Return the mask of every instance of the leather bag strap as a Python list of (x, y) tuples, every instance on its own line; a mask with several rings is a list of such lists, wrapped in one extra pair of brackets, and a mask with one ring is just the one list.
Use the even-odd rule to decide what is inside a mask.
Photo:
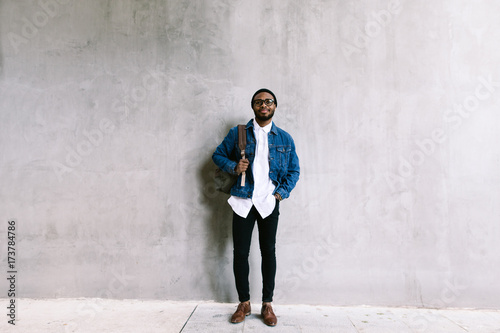
[(246, 130), (246, 125), (238, 125), (238, 145), (240, 149), (240, 150), (244, 151), (246, 148), (247, 143)]

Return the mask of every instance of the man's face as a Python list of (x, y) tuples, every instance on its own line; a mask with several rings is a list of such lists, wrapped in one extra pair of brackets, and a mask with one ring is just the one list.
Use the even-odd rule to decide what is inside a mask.
[[(271, 119), (274, 115), (275, 110), (277, 105), (273, 102), (271, 105), (266, 105), (266, 103), (261, 101), (271, 100), (275, 101), (271, 94), (264, 92), (258, 94), (253, 98), (252, 105), (255, 115), (255, 117), (259, 120), (265, 121)], [(261, 103), (256, 103), (256, 101)]]

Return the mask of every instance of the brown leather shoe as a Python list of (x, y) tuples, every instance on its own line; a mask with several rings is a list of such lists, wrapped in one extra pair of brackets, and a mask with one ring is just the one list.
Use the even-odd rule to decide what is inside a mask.
[(251, 313), (251, 305), (249, 301), (248, 302), (244, 302), (239, 304), (235, 313), (232, 315), (231, 319), (231, 323), (240, 323), (244, 321), (246, 316), (250, 315)]
[(272, 307), (270, 303), (264, 303), (261, 310), (261, 314), (263, 318), (264, 323), (269, 326), (275, 326), (277, 323), (277, 319), (273, 311)]

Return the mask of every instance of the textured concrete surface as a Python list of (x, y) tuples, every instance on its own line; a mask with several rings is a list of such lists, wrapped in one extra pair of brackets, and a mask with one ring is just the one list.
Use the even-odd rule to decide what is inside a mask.
[[(16, 325), (12, 326), (4, 319), (0, 324), (0, 332), (31, 332), (35, 333), (42, 332), (59, 333), (80, 332), (84, 333), (99, 332), (114, 332), (118, 333), (151, 332), (175, 333), (180, 332), (189, 317), (199, 303), (191, 302), (155, 301), (93, 299), (82, 299), (18, 299)], [(7, 303), (5, 299), (1, 299), (2, 309)]]
[(227, 304), (207, 302), (190, 302), (84, 299), (49, 299), (45, 300), (21, 299), (19, 303), (19, 318), (15, 327), (9, 326), (3, 319), (0, 325), (0, 332), (44, 333), (58, 333), (78, 332), (91, 333), (104, 332), (115, 333), (154, 332), (171, 333), (198, 333), (261, 332), (342, 333), (411, 333), (500, 333), (500, 311), (484, 310), (448, 309), (438, 310), (406, 308), (368, 307), (342, 307), (299, 305), (273, 305), (278, 318), (278, 325), (270, 328), (263, 323), (260, 314), (260, 303), (252, 303), (252, 314), (241, 324), (230, 324), (229, 319), (236, 308), (236, 304)]
[[(214, 192), (212, 153), (230, 127), (251, 119), (250, 98), (258, 88), (269, 87), (279, 99), (275, 122), (294, 136), (303, 173), (290, 199), (283, 202), (278, 237), (278, 268), (276, 302), (283, 304), (306, 304), (500, 308), (500, 223), (500, 111), (500, 1), (320, 0), (305, 1), (159, 0), (1, 0), (0, 11), (0, 240), (6, 240), (8, 219), (16, 219), (17, 296), (31, 298), (77, 297), (131, 299), (214, 300), (227, 303), (237, 301), (232, 274), (231, 213), (224, 195)], [(261, 285), (258, 245), (254, 240), (251, 259), (252, 300), (259, 301)], [(6, 271), (7, 247), (0, 248), (0, 267)], [(8, 281), (1, 279), (0, 294), (5, 295)]]
[(272, 328), (267, 327), (262, 321), (260, 314), (260, 303), (252, 304), (252, 315), (248, 316), (243, 323), (234, 325), (228, 322), (228, 313), (232, 314), (236, 310), (236, 305), (226, 304), (199, 304), (182, 331), (183, 333), (206, 332), (263, 332), (267, 331), (289, 333), (295, 332), (326, 333), (334, 332), (357, 333), (363, 332), (376, 333), (430, 332), (434, 333), (453, 332), (500, 333), (500, 311), (486, 311), (453, 309), (437, 310), (406, 308), (360, 307), (340, 307), (297, 305), (275, 305), (274, 309), (278, 319), (278, 325)]

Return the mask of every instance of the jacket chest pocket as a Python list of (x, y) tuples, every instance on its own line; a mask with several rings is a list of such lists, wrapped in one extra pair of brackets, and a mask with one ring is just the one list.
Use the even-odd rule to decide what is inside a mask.
[(287, 168), (290, 156), (291, 148), (291, 146), (277, 146), (276, 149), (277, 154), (276, 158), (278, 162), (279, 161), (280, 168)]

